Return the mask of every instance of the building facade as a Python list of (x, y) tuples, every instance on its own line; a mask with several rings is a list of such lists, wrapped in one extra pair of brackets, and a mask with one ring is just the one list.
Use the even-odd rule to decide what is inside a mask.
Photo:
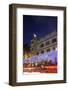
[(38, 55), (38, 54), (46, 52), (50, 52), (52, 50), (57, 50), (57, 32), (55, 31), (51, 33), (50, 33), (47, 35), (39, 39), (38, 38), (35, 34), (33, 38), (31, 41), (31, 46), (30, 44), (31, 50), (32, 57), (34, 55)]

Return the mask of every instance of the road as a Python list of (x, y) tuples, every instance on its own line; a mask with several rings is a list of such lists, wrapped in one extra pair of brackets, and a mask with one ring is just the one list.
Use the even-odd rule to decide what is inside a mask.
[(57, 73), (57, 65), (50, 65), (52, 66), (47, 66), (35, 67), (37, 66), (33, 67), (24, 67), (24, 72), (34, 72), (47, 73)]

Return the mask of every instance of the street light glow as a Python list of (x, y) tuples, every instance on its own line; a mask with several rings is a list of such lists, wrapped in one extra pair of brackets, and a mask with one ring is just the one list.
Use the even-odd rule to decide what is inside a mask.
[(33, 34), (34, 38), (36, 38), (38, 36), (35, 34)]
[[(36, 62), (45, 61), (49, 61), (50, 60), (54, 63), (58, 62), (57, 61), (57, 51), (52, 50), (52, 51), (41, 54), (37, 55), (35, 55), (26, 59), (25, 57), (24, 62), (28, 63), (27, 62), (28, 59), (28, 62)], [(56, 58), (56, 59), (55, 60), (55, 58)]]

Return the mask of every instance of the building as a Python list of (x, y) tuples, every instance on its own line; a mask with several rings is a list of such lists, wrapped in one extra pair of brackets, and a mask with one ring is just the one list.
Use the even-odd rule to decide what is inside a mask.
[(31, 46), (31, 51), (32, 57), (34, 55), (38, 55), (38, 54), (46, 52), (50, 52), (52, 50), (57, 50), (57, 32), (55, 31), (51, 33), (50, 33), (47, 35), (43, 37), (38, 39), (38, 38), (34, 33), (34, 36), (32, 40), (31, 41), (31, 45), (30, 48)]
[(30, 45), (29, 44), (25, 44), (24, 46), (23, 44), (23, 51), (24, 49), (23, 55), (23, 59), (25, 59), (31, 57), (30, 49)]

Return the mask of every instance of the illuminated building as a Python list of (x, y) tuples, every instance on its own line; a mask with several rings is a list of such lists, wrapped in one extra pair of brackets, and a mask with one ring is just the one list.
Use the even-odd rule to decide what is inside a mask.
[(47, 35), (41, 38), (38, 38), (36, 34), (34, 34), (34, 36), (32, 40), (31, 41), (31, 51), (32, 57), (34, 55), (38, 55), (38, 54), (46, 52), (50, 52), (52, 50), (57, 50), (57, 32), (55, 31), (51, 33), (50, 33)]
[(26, 62), (32, 63), (36, 63), (34, 64), (39, 63), (41, 63), (39, 62), (43, 63), (47, 61), (49, 62), (56, 63), (57, 63), (57, 32), (55, 31), (39, 39), (38, 38), (36, 34), (34, 34), (34, 36), (32, 40), (31, 39), (31, 43), (30, 47), (27, 45), (25, 46), (24, 51), (24, 63), (28, 63)]

